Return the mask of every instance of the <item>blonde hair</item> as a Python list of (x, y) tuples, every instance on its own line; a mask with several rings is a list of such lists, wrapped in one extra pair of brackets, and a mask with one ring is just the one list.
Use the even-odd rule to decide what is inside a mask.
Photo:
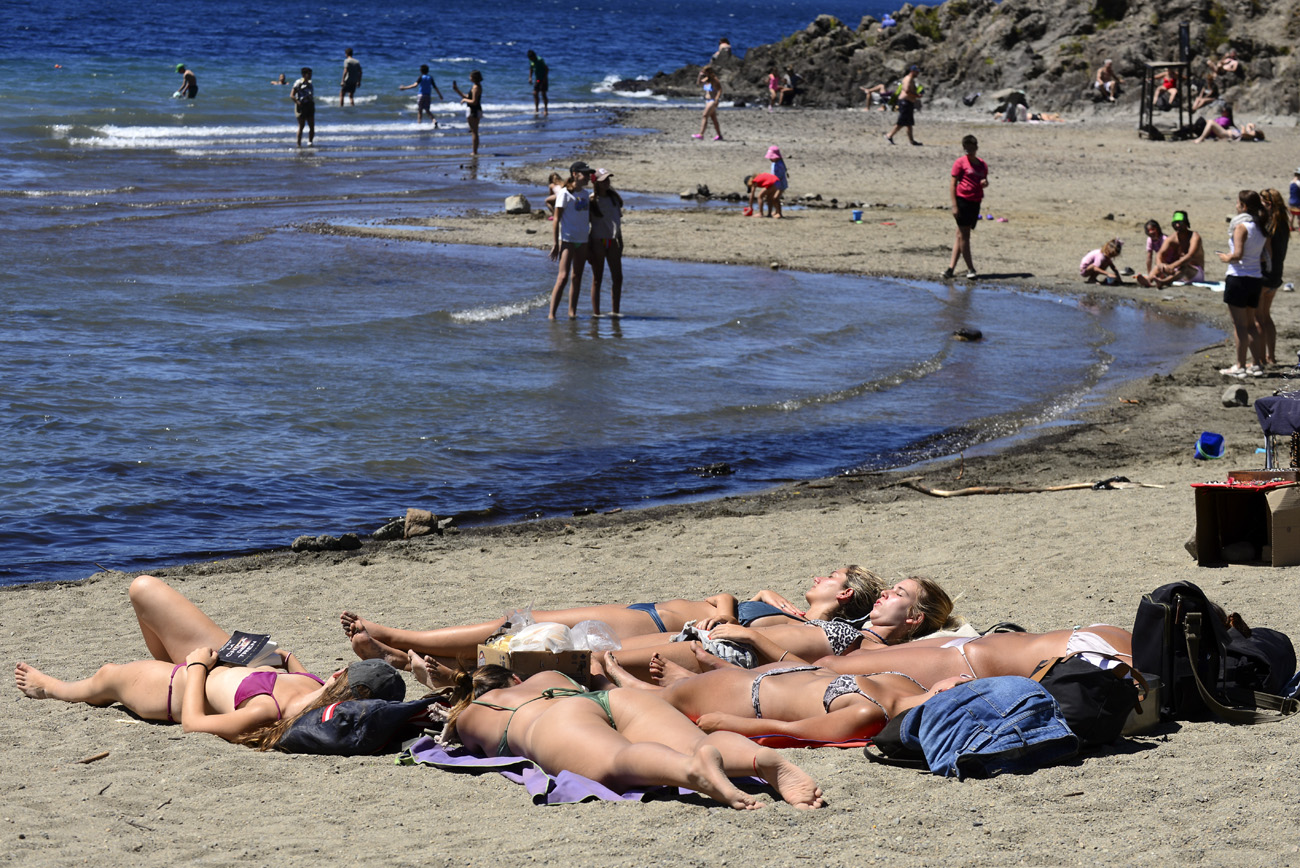
[(911, 638), (918, 638), (940, 630), (954, 629), (960, 625), (960, 620), (952, 615), (954, 604), (947, 592), (935, 581), (927, 577), (919, 576), (912, 576), (908, 578), (918, 585), (917, 599), (908, 615), (919, 613), (923, 615), (923, 621), (914, 632)]
[(301, 712), (290, 718), (283, 718), (273, 723), (232, 738), (232, 742), (249, 746), (261, 751), (276, 749), (280, 741), (292, 726), (305, 715), (334, 703), (354, 699), (370, 699), (372, 695), (368, 687), (360, 685), (354, 691), (349, 684), (347, 670), (343, 671), (331, 686), (326, 688), (322, 695)]
[(844, 586), (852, 592), (851, 599), (841, 604), (836, 617), (851, 621), (861, 620), (868, 616), (876, 601), (887, 585), (885, 579), (868, 569), (855, 565), (849, 565), (843, 569), (846, 575)]
[(1101, 252), (1107, 259), (1113, 259), (1122, 253), (1123, 242), (1119, 239), (1113, 238), (1101, 247)]

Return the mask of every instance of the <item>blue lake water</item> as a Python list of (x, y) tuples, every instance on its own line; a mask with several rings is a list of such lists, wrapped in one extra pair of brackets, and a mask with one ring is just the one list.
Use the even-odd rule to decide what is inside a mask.
[[(502, 520), (737, 493), (792, 479), (908, 463), (1067, 417), (1107, 383), (1166, 369), (1220, 332), (1149, 312), (995, 289), (630, 259), (622, 318), (546, 323), (544, 302), (555, 273), (542, 252), (324, 236), (301, 230), (305, 222), (364, 222), (495, 207), (515, 186), (498, 183), (505, 168), (542, 158), (562, 163), (622, 105), (653, 103), (614, 96), (607, 83), (703, 60), (725, 33), (739, 49), (782, 38), (824, 10), (853, 22), (872, 7), (839, 10), (802, 1), (774, 6), (711, 0), (644, 9), (576, 3), (487, 3), (454, 13), (387, 3), (201, 4), (180, 17), (173, 6), (149, 1), (66, 9), (10, 3), (0, 59), (9, 86), (0, 96), (0, 295), (6, 315), (0, 322), (0, 583), (81, 578), (101, 565), (126, 570), (289, 543), (297, 535), (371, 530), (413, 505), (443, 514), (493, 508)], [(443, 104), (438, 131), (416, 128), (406, 84), (429, 62), (443, 89), (478, 68), (485, 78), (484, 156), (470, 162), (462, 113)], [(307, 63), (317, 69), (319, 148), (297, 152), (286, 93), (268, 81)], [(533, 46), (552, 66), (552, 117), (534, 119), (523, 52)], [(328, 102), (346, 44), (354, 46), (366, 72), (355, 109)], [(198, 70), (201, 95), (192, 103), (170, 99), (180, 60)], [(987, 336), (978, 345), (951, 341), (951, 330), (969, 324)], [(736, 473), (707, 479), (689, 468), (726, 461)]]

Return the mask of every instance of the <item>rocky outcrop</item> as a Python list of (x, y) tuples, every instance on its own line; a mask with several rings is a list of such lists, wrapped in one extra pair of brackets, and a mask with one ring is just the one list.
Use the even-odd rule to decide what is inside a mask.
[[(1300, 0), (1271, 3), (1258, 0), (1001, 0), (951, 0), (938, 6), (906, 5), (893, 15), (897, 25), (884, 30), (876, 19), (866, 16), (854, 29), (826, 14), (781, 42), (753, 48), (741, 59), (730, 58), (716, 64), (728, 100), (767, 101), (767, 73), (791, 67), (802, 79), (802, 106), (839, 108), (864, 104), (859, 86), (895, 82), (912, 63), (921, 67), (926, 102), (953, 103), (968, 92), (988, 92), (1009, 87), (1025, 90), (1035, 111), (1059, 111), (1092, 102), (1091, 81), (1102, 61), (1109, 57), (1129, 88), (1124, 103), (1135, 100), (1145, 63), (1177, 59), (1180, 22), (1189, 24), (1192, 69), (1198, 79), (1206, 69), (1206, 59), (1235, 47), (1246, 71), (1224, 83), (1224, 95), (1241, 115), (1293, 115), (1300, 111), (1300, 62), (1291, 50), (1300, 35)], [(641, 81), (620, 82), (616, 87), (676, 96), (697, 96), (696, 66)]]

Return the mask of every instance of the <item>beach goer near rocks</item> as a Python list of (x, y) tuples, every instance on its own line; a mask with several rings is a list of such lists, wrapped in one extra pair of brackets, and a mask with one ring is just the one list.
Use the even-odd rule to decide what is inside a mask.
[(15, 686), (28, 697), (103, 706), (119, 702), (141, 719), (181, 724), (185, 732), (207, 732), (231, 741), (257, 747), (271, 746), (300, 715), (334, 702), (356, 698), (400, 699), (405, 689), (400, 675), (381, 661), (360, 661), (324, 680), (306, 671), (293, 653), (279, 650), (281, 661), (277, 666), (248, 667), (217, 665), (217, 651), (231, 637), (191, 601), (156, 577), (140, 576), (131, 583), (128, 595), (152, 659), (120, 664), (104, 664), (90, 678), (69, 682), (54, 678), (22, 661), (15, 668)]
[(1156, 88), (1152, 100), (1152, 106), (1159, 110), (1167, 111), (1176, 106), (1179, 98), (1179, 87), (1180, 79), (1177, 70), (1171, 68), (1167, 68)]
[[(702, 600), (672, 599), (655, 603), (614, 604), (532, 612), (535, 621), (560, 623), (572, 627), (584, 620), (599, 620), (609, 625), (623, 645), (641, 636), (665, 636), (679, 633), (689, 620), (711, 624), (734, 623), (763, 629), (806, 618), (807, 612), (773, 590), (762, 590), (743, 603), (730, 594), (720, 593)], [(363, 658), (381, 657), (398, 668), (409, 668), (408, 651), (431, 655), (450, 662), (472, 659), (478, 646), (500, 631), (505, 620), (427, 630), (405, 630), (384, 626), (347, 611), (341, 613), (340, 622), (356, 653)], [(841, 611), (851, 617), (867, 614), (886, 583), (879, 575), (858, 566), (849, 566), (826, 577), (815, 578), (809, 593), (826, 581), (840, 588), (833, 596), (840, 596), (845, 587), (850, 588)], [(820, 590), (817, 598), (827, 595), (827, 589)]]
[(1263, 271), (1263, 279), (1260, 299), (1256, 309), (1256, 319), (1260, 335), (1262, 357), (1265, 364), (1276, 365), (1276, 326), (1270, 313), (1277, 289), (1283, 285), (1283, 271), (1289, 243), (1288, 207), (1277, 189), (1267, 189), (1260, 194), (1266, 212), (1265, 225), (1269, 239), (1267, 263)]
[(801, 79), (794, 71), (792, 66), (787, 66), (782, 81), (779, 100), (779, 104), (783, 106), (794, 106), (795, 101), (801, 90), (799, 86)]
[(1229, 115), (1224, 115), (1215, 119), (1207, 120), (1205, 128), (1199, 137), (1193, 140), (1197, 143), (1203, 142), (1208, 138), (1216, 140), (1241, 141), (1265, 141), (1265, 134), (1253, 123), (1247, 123), (1239, 129)]
[(709, 122), (711, 119), (716, 132), (713, 141), (720, 141), (723, 137), (718, 116), (718, 110), (722, 94), (722, 86), (713, 66), (709, 65), (701, 69), (698, 75), (698, 82), (702, 87), (705, 105), (702, 117), (700, 133), (691, 135), (696, 139), (703, 138)]
[(772, 217), (780, 219), (783, 215), (782, 205), (785, 191), (788, 187), (788, 173), (785, 162), (779, 147), (774, 145), (769, 147), (765, 157), (770, 163), (770, 173), (778, 179), (772, 201)]
[(1202, 86), (1190, 109), (1194, 113), (1207, 106), (1219, 99), (1219, 89), (1217, 81), (1217, 77), (1215, 73), (1209, 72), (1203, 82)]
[(280, 73), (277, 79), (274, 79), (270, 82), (274, 85), (287, 85), (286, 75), (284, 73)]
[(529, 63), (529, 81), (533, 88), (535, 114), (539, 113), (539, 105), (544, 106), (544, 115), (549, 116), (549, 98), (548, 94), (549, 80), (549, 68), (544, 60), (537, 55), (533, 50), (528, 50), (527, 55)]
[(756, 198), (759, 206), (759, 216), (771, 216), (775, 201), (777, 186), (780, 180), (769, 172), (745, 177), (744, 181), (748, 194), (748, 204), (744, 212), (746, 216), (752, 216)]
[[(1234, 365), (1220, 370), (1220, 374), (1241, 378), (1248, 376), (1262, 376), (1263, 354), (1256, 314), (1263, 283), (1262, 259), (1266, 254), (1268, 242), (1263, 207), (1259, 193), (1243, 189), (1238, 195), (1236, 216), (1229, 223), (1228, 252), (1216, 251), (1217, 258), (1226, 265), (1224, 301), (1228, 306), (1233, 325), (1236, 360)], [(1247, 362), (1248, 352), (1253, 358), (1253, 365)]]
[(914, 114), (920, 103), (920, 92), (917, 82), (919, 67), (914, 64), (908, 70), (902, 81), (898, 95), (898, 113), (895, 125), (885, 136), (890, 145), (894, 144), (894, 136), (901, 130), (906, 130), (907, 137), (910, 144), (918, 146), (922, 144), (914, 139), (913, 130), (915, 121)]
[(295, 81), (291, 89), (290, 98), (294, 104), (297, 127), (297, 146), (302, 148), (302, 136), (304, 127), (308, 127), (308, 146), (313, 145), (315, 130), (315, 115), (314, 86), (312, 82), (312, 71), (310, 67), (302, 67), (301, 72), (301, 77)]
[(942, 691), (971, 678), (966, 674), (939, 681), (929, 690), (909, 675), (884, 670), (867, 675), (842, 674), (807, 664), (771, 663), (753, 671), (726, 667), (696, 674), (670, 664), (661, 669), (658, 685), (639, 680), (620, 666), (617, 653), (607, 652), (603, 655), (604, 666), (614, 682), (625, 688), (650, 691), (693, 720), (704, 733), (730, 732), (750, 737), (777, 735), (820, 742), (839, 742), (869, 738), (879, 733), (890, 718), (918, 705)]
[(862, 111), (867, 111), (871, 110), (872, 106), (876, 106), (878, 110), (884, 111), (888, 103), (888, 98), (886, 95), (888, 91), (888, 87), (886, 83), (882, 83), (870, 86), (861, 86), (860, 89), (865, 95), (866, 102)]
[(1297, 217), (1300, 217), (1300, 168), (1298, 168), (1293, 175), (1293, 179), (1289, 186), (1289, 210), (1290, 216), (1289, 221), (1291, 229), (1295, 231), (1297, 227), (1296, 224)]
[(1171, 224), (1173, 232), (1166, 237), (1158, 254), (1155, 275), (1138, 275), (1135, 279), (1140, 286), (1165, 287), (1176, 281), (1195, 282), (1204, 281), (1204, 250), (1200, 234), (1192, 231), (1186, 211), (1173, 212)]
[(558, 275), (550, 297), (548, 318), (554, 320), (566, 285), (569, 285), (569, 319), (575, 318), (585, 264), (588, 258), (590, 227), (590, 191), (586, 188), (593, 171), (585, 162), (577, 161), (570, 166), (570, 176), (557, 195), (553, 231), (553, 243), (549, 257), (559, 264)]
[(444, 100), (444, 96), (431, 75), (427, 64), (421, 64), (420, 69), (420, 74), (416, 81), (408, 85), (399, 86), (399, 90), (405, 90), (418, 88), (417, 113), (417, 124), (422, 123), (426, 112), (435, 129), (437, 126), (437, 122), (431, 109), (431, 98), (434, 91), (438, 93), (440, 101)]
[(182, 75), (182, 84), (175, 94), (176, 98), (191, 99), (197, 98), (198, 88), (196, 75), (192, 69), (187, 68), (185, 64), (177, 64), (175, 69), (177, 73)]
[(771, 748), (760, 747), (737, 733), (704, 733), (660, 697), (649, 691), (619, 689), (588, 691), (555, 671), (541, 672), (524, 681), (506, 668), (488, 665), (457, 676), (452, 695), (453, 704), (444, 731), (444, 738), (458, 738), (467, 748), (483, 756), (525, 756), (553, 776), (565, 770), (592, 779), (617, 792), (660, 785), (676, 786), (698, 791), (729, 807), (751, 811), (762, 804), (735, 786), (728, 778), (756, 774), (773, 787), (782, 799), (797, 808), (820, 808), (823, 793), (812, 778)]
[(767, 80), (767, 84), (769, 93), (769, 104), (768, 108), (769, 112), (773, 111), (776, 106), (780, 104), (781, 90), (780, 78), (779, 78), (777, 69), (774, 65), (769, 71)]
[[(927, 638), (894, 647), (858, 651), (842, 656), (830, 656), (814, 662), (838, 673), (867, 674), (885, 671), (905, 673), (925, 685), (932, 685), (963, 674), (975, 678), (1014, 675), (1029, 677), (1041, 661), (1078, 652), (1110, 655), (1132, 664), (1132, 634), (1122, 628), (1101, 624), (1087, 626), (1038, 634), (1014, 632), (992, 633), (979, 637)], [(1104, 657), (1084, 657), (1095, 665), (1111, 668)]]
[(1106, 59), (1097, 71), (1093, 87), (1110, 102), (1115, 102), (1120, 94), (1123, 81), (1113, 68), (1113, 63), (1112, 59)]
[(453, 91), (459, 96), (467, 111), (467, 121), (472, 137), (472, 154), (477, 155), (480, 143), (479, 126), (482, 114), (482, 75), (480, 71), (474, 69), (470, 74), (471, 86), (468, 94), (461, 92), (456, 83), (453, 79)]
[(1095, 283), (1102, 277), (1107, 285), (1120, 285), (1122, 281), (1117, 268), (1113, 260), (1121, 254), (1123, 245), (1122, 239), (1114, 238), (1105, 243), (1101, 248), (1092, 250), (1086, 254), (1080, 262), (1079, 271), (1086, 283)]
[(966, 279), (972, 280), (977, 278), (971, 252), (971, 232), (978, 222), (984, 191), (988, 184), (988, 165), (977, 156), (978, 142), (975, 136), (967, 134), (962, 140), (964, 155), (955, 160), (950, 173), (950, 196), (952, 212), (956, 225), (956, 232), (949, 265), (942, 274), (944, 279), (953, 278), (959, 259), (964, 259), (967, 269)]
[(1211, 58), (1207, 60), (1211, 72), (1217, 75), (1230, 74), (1238, 74), (1244, 72), (1242, 65), (1239, 59), (1235, 48), (1229, 48), (1225, 53), (1223, 57), (1217, 60)]
[(712, 61), (718, 61), (733, 59), (732, 47), (728, 37), (720, 37), (717, 50), (712, 54)]
[[(955, 629), (961, 622), (952, 615), (953, 602), (938, 584), (924, 577), (911, 577), (881, 591), (872, 602), (870, 589), (875, 587), (841, 570), (828, 577), (819, 577), (805, 595), (809, 607), (801, 617), (755, 626), (700, 621), (678, 635), (647, 635), (628, 639), (617, 653), (619, 663), (628, 671), (653, 675), (669, 663), (696, 672), (722, 664), (711, 651), (727, 654), (730, 664), (750, 669), (770, 662), (803, 663), (828, 655), (839, 656), (861, 648), (879, 648), (901, 644), (943, 629)], [(716, 645), (720, 641), (744, 646), (753, 653), (738, 655)], [(707, 638), (698, 642), (685, 642), (690, 633), (707, 633)]]
[(590, 243), (589, 259), (592, 277), (591, 288), (592, 312), (594, 316), (601, 316), (601, 286), (605, 269), (608, 265), (611, 280), (610, 291), (612, 316), (621, 316), (621, 288), (623, 279), (621, 257), (623, 246), (621, 227), (623, 200), (619, 193), (613, 189), (610, 180), (612, 176), (608, 169), (598, 168), (593, 175), (592, 190)]
[(554, 220), (554, 208), (559, 190), (563, 187), (564, 179), (558, 172), (552, 172), (548, 178), (547, 185), (549, 191), (545, 202), (549, 215), (547, 219)]
[(362, 68), (360, 63), (353, 55), (353, 49), (349, 46), (345, 51), (345, 58), (342, 76), (339, 104), (343, 108), (345, 96), (350, 99), (351, 105), (355, 106), (355, 91), (360, 85), (362, 78)]

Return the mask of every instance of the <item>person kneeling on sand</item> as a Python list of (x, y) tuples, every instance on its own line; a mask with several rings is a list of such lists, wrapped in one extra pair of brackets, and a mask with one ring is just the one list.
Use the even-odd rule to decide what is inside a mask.
[(1174, 231), (1166, 237), (1157, 255), (1157, 263), (1154, 276), (1138, 275), (1136, 281), (1142, 286), (1165, 287), (1179, 280), (1190, 283), (1204, 281), (1204, 251), (1200, 235), (1190, 229), (1187, 213), (1180, 210), (1173, 213), (1171, 224)]
[[(775, 751), (730, 732), (705, 733), (653, 692), (627, 689), (589, 691), (555, 671), (541, 672), (524, 681), (505, 667), (490, 665), (456, 675), (444, 739), (458, 738), (468, 748), (483, 756), (525, 756), (551, 775), (567, 771), (590, 778), (619, 793), (650, 786), (678, 786), (698, 791), (731, 808), (751, 811), (762, 804), (735, 786), (729, 778), (757, 774), (777, 791), (781, 798), (798, 809), (812, 809), (823, 805), (821, 789), (809, 775)], [(412, 660), (416, 675), (424, 681), (423, 661)]]
[[(1122, 283), (1119, 273), (1113, 261), (1122, 251), (1123, 242), (1119, 239), (1112, 239), (1099, 248), (1091, 251), (1083, 257), (1079, 267), (1080, 274), (1087, 283), (1096, 283), (1099, 277), (1104, 277), (1106, 285), (1118, 285)], [(1110, 277), (1106, 276), (1106, 271), (1110, 271)]]

